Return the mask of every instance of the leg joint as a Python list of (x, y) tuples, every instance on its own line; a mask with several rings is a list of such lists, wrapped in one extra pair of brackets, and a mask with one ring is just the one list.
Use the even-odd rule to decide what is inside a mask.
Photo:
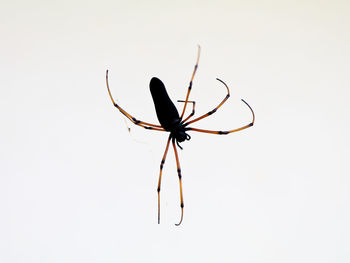
[(133, 117), (132, 119), (135, 124), (140, 124), (138, 123), (142, 122)]
[(160, 166), (161, 171), (164, 165), (165, 161), (165, 160), (162, 160)]
[(161, 163), (160, 166), (160, 170), (164, 169), (163, 168), (163, 163)]
[(217, 110), (217, 108), (214, 109), (206, 114), (210, 115), (216, 112)]

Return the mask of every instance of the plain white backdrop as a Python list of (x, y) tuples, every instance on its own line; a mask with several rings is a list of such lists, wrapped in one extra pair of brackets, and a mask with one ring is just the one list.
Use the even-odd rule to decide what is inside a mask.
[[(32, 262), (331, 262), (350, 262), (350, 202), (349, 133), (350, 5), (348, 1), (69, 1), (15, 1), (1, 1), (0, 18), (1, 47), (0, 102), (1, 111), (0, 186), (0, 261), (5, 263)], [(198, 43), (202, 48), (201, 58), (190, 99), (196, 100), (196, 115), (203, 114), (215, 107), (226, 95), (225, 88), (214, 79), (218, 76), (230, 86), (232, 96), (217, 113), (193, 126), (210, 129), (232, 129), (250, 123), (250, 111), (239, 99), (244, 98), (256, 112), (256, 126), (227, 136), (191, 133), (192, 139), (182, 144), (184, 150), (179, 152), (183, 178), (185, 209), (183, 225), (175, 227), (180, 217), (178, 181), (174, 155), (170, 149), (163, 173), (161, 224), (157, 225), (157, 198), (156, 189), (160, 162), (168, 135), (127, 124), (132, 129), (129, 134), (124, 117), (112, 105), (105, 86), (105, 70), (109, 68), (111, 91), (122, 107), (141, 120), (158, 123), (148, 86), (151, 77), (156, 76), (163, 80), (173, 101), (184, 99), (196, 57)]]

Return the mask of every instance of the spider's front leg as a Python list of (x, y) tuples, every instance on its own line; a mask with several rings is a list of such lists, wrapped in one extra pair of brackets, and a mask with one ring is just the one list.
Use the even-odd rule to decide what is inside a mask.
[(180, 194), (180, 200), (181, 214), (181, 218), (179, 223), (174, 225), (178, 226), (182, 223), (183, 217), (183, 213), (184, 203), (183, 199), (182, 182), (181, 168), (180, 165), (178, 155), (175, 143), (175, 138), (173, 138), (172, 141), (175, 157), (176, 158), (177, 170), (179, 180)]
[(162, 172), (163, 168), (166, 158), (168, 151), (169, 146), (171, 138), (171, 135), (169, 135), (169, 136), (166, 147), (163, 157), (161, 161), (160, 168), (160, 172), (158, 182), (157, 192), (158, 196), (158, 224), (160, 224), (160, 194), (161, 186)]
[(180, 119), (182, 119), (185, 112), (189, 97), (192, 87), (193, 80), (197, 70), (199, 62), (200, 54), (200, 47), (198, 44), (198, 50), (196, 63), (194, 67), (194, 68), (189, 85), (185, 101), (184, 100), (184, 105)]

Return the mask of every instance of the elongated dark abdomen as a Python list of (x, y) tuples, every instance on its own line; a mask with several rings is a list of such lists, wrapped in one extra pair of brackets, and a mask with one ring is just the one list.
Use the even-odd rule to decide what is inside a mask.
[(153, 77), (150, 82), (150, 89), (153, 99), (158, 119), (161, 125), (165, 130), (170, 131), (172, 127), (179, 122), (180, 119), (179, 114), (175, 106), (169, 97), (162, 81), (157, 78)]

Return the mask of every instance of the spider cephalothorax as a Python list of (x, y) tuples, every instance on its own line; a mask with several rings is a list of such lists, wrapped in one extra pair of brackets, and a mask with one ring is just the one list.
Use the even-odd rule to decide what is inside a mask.
[[(195, 102), (188, 100), (192, 88), (192, 84), (198, 65), (200, 54), (200, 48), (198, 45), (198, 52), (196, 64), (190, 81), (185, 101), (179, 100), (177, 101), (185, 103), (180, 116), (175, 106), (169, 97), (162, 81), (155, 77), (150, 80), (150, 89), (153, 99), (158, 120), (161, 125), (157, 125), (138, 120), (128, 113), (117, 104), (115, 102), (110, 91), (108, 81), (108, 69), (106, 73), (106, 82), (109, 95), (115, 107), (133, 123), (146, 129), (166, 132), (170, 132), (163, 157), (160, 166), (160, 171), (157, 190), (158, 196), (158, 223), (160, 223), (160, 193), (161, 187), (162, 171), (171, 141), (172, 143), (175, 156), (180, 187), (180, 197), (181, 217), (180, 222), (175, 225), (180, 225), (183, 219), (183, 210), (184, 206), (182, 188), (182, 178), (180, 165), (177, 151), (175, 143), (176, 141), (177, 146), (182, 149), (179, 143), (192, 138), (187, 132), (192, 131), (214, 134), (220, 135), (224, 135), (239, 131), (253, 126), (255, 119), (254, 111), (252, 109), (242, 98), (242, 100), (249, 108), (252, 114), (252, 120), (250, 123), (239, 128), (227, 131), (220, 131), (206, 130), (190, 127), (187, 126), (213, 114), (223, 105), (230, 96), (229, 88), (222, 80), (218, 79), (227, 89), (227, 94), (220, 104), (206, 114), (191, 120), (190, 119), (195, 113)], [(193, 106), (192, 111), (186, 118), (183, 118), (188, 103), (192, 103)]]
[(178, 125), (172, 130), (170, 132), (170, 136), (175, 139), (177, 144), (180, 149), (182, 149), (182, 147), (178, 144), (185, 141), (186, 140), (190, 140), (191, 138), (191, 136), (190, 135), (186, 133), (186, 129), (182, 123), (180, 121)]

